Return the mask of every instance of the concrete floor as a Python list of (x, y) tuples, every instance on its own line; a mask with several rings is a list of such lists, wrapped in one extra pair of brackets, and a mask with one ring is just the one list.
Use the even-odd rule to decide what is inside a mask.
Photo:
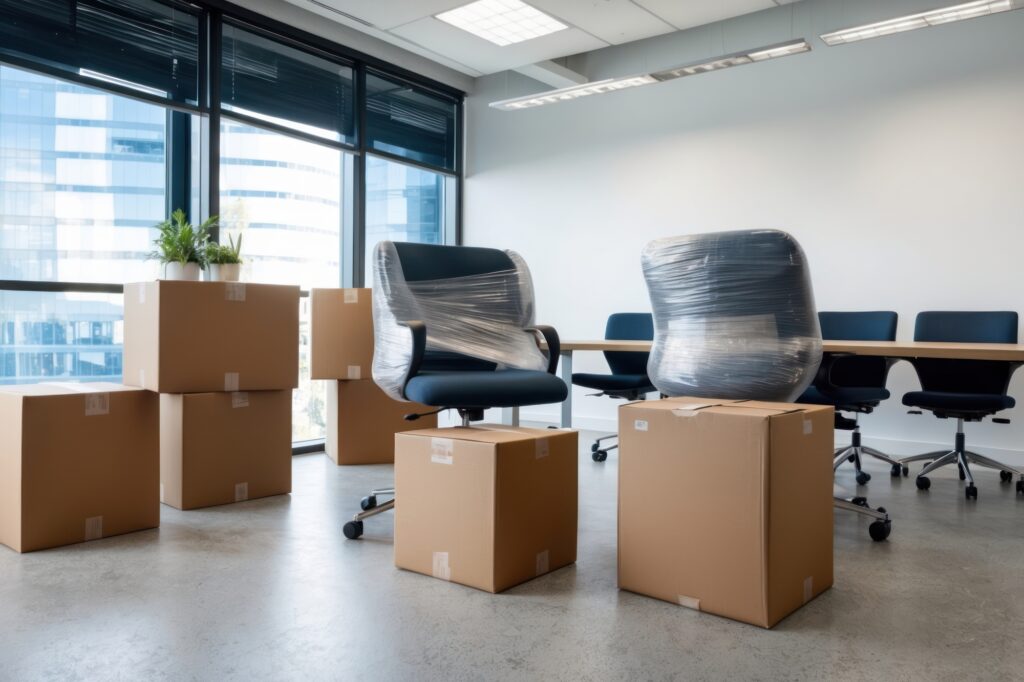
[[(185, 513), (164, 507), (161, 529), (21, 556), (0, 546), (0, 680), (299, 679), (630, 679), (1024, 680), (1024, 502), (992, 472), (979, 472), (980, 501), (967, 503), (951, 471), (934, 477), (930, 493), (917, 492), (912, 478), (891, 481), (886, 467), (868, 465), (875, 478), (866, 488), (872, 505), (885, 505), (895, 517), (893, 534), (886, 544), (868, 540), (866, 519), (836, 515), (835, 587), (769, 631), (616, 590), (615, 511), (616, 457), (595, 465), (586, 452), (580, 458), (579, 563), (495, 596), (393, 568), (390, 514), (368, 521), (364, 540), (345, 541), (340, 527), (367, 488), (391, 482), (390, 466), (337, 468), (321, 454), (295, 457), (293, 495)], [(852, 486), (851, 472), (845, 466), (839, 481)], [(581, 452), (590, 448), (587, 434), (581, 434)]]

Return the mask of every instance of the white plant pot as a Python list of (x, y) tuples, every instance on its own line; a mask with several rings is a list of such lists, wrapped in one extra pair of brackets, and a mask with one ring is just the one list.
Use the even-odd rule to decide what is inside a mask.
[(171, 262), (165, 265), (164, 272), (164, 279), (170, 280), (187, 281), (199, 281), (201, 277), (201, 269), (198, 263), (190, 262), (191, 263)]
[(209, 264), (209, 277), (211, 281), (235, 282), (239, 281), (241, 265), (237, 263), (232, 264)]

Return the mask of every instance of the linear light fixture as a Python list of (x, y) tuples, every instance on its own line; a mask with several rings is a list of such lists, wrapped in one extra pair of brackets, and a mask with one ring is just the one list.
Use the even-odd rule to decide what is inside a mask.
[(435, 18), (500, 46), (507, 46), (567, 29), (567, 25), (533, 7), (518, 0), (479, 0), (469, 4), (435, 15)]
[(602, 80), (490, 103), (490, 107), (502, 110), (519, 110), (576, 99), (582, 97), (651, 84), (684, 77), (811, 51), (811, 45), (804, 39), (791, 41), (727, 55), (647, 74), (641, 74), (623, 78)]
[(819, 36), (828, 46), (834, 46), (963, 20), (1024, 8), (1024, 0), (978, 0), (864, 25), (833, 31)]

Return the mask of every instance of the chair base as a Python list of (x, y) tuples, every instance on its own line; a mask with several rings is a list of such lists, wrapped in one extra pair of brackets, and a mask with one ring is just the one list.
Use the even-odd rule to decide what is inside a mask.
[[(361, 500), (360, 505), (363, 511), (354, 515), (351, 521), (347, 522), (342, 529), (347, 539), (358, 539), (363, 533), (363, 521), (368, 518), (389, 511), (395, 507), (395, 488), (373, 489), (370, 494)], [(379, 495), (391, 495), (392, 499), (379, 504), (376, 498)]]
[(597, 437), (591, 447), (592, 459), (596, 462), (602, 462), (606, 461), (609, 452), (618, 449), (618, 444), (616, 443), (606, 447), (601, 446), (602, 442), (611, 439), (618, 439), (618, 433), (613, 433)]
[(862, 497), (855, 497), (850, 499), (834, 497), (834, 508), (866, 516), (874, 520), (869, 527), (869, 534), (873, 541), (885, 541), (891, 533), (891, 521), (885, 508), (872, 509), (868, 504), (866, 499)]
[(915, 479), (918, 490), (929, 490), (931, 483), (928, 474), (946, 465), (957, 464), (959, 471), (960, 479), (967, 482), (965, 493), (966, 498), (976, 500), (978, 493), (970, 465), (973, 464), (1000, 471), (1001, 482), (1008, 483), (1016, 476), (1018, 480), (1016, 486), (1016, 494), (1024, 494), (1024, 471), (966, 449), (965, 436), (963, 429), (964, 418), (958, 418), (958, 422), (954, 448), (948, 451), (942, 450), (910, 456), (900, 460), (900, 464), (904, 466), (915, 461), (929, 461)]
[(910, 472), (898, 460), (885, 453), (869, 447), (862, 445), (859, 425), (855, 425), (853, 431), (851, 445), (836, 449), (834, 453), (834, 461), (833, 465), (834, 471), (838, 469), (840, 465), (849, 460), (853, 463), (856, 474), (856, 480), (859, 485), (865, 485), (871, 478), (870, 474), (862, 470), (862, 457), (870, 456), (890, 464), (892, 476), (906, 475)]

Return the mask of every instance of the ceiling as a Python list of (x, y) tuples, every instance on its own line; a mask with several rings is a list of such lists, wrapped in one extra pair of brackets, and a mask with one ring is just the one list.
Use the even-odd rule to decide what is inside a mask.
[(488, 74), (697, 26), (798, 1), (794, 0), (523, 0), (568, 25), (568, 29), (542, 37), (501, 47), (433, 18), (438, 13), (467, 4), (472, 0), (286, 0), (291, 3), (472, 76)]

